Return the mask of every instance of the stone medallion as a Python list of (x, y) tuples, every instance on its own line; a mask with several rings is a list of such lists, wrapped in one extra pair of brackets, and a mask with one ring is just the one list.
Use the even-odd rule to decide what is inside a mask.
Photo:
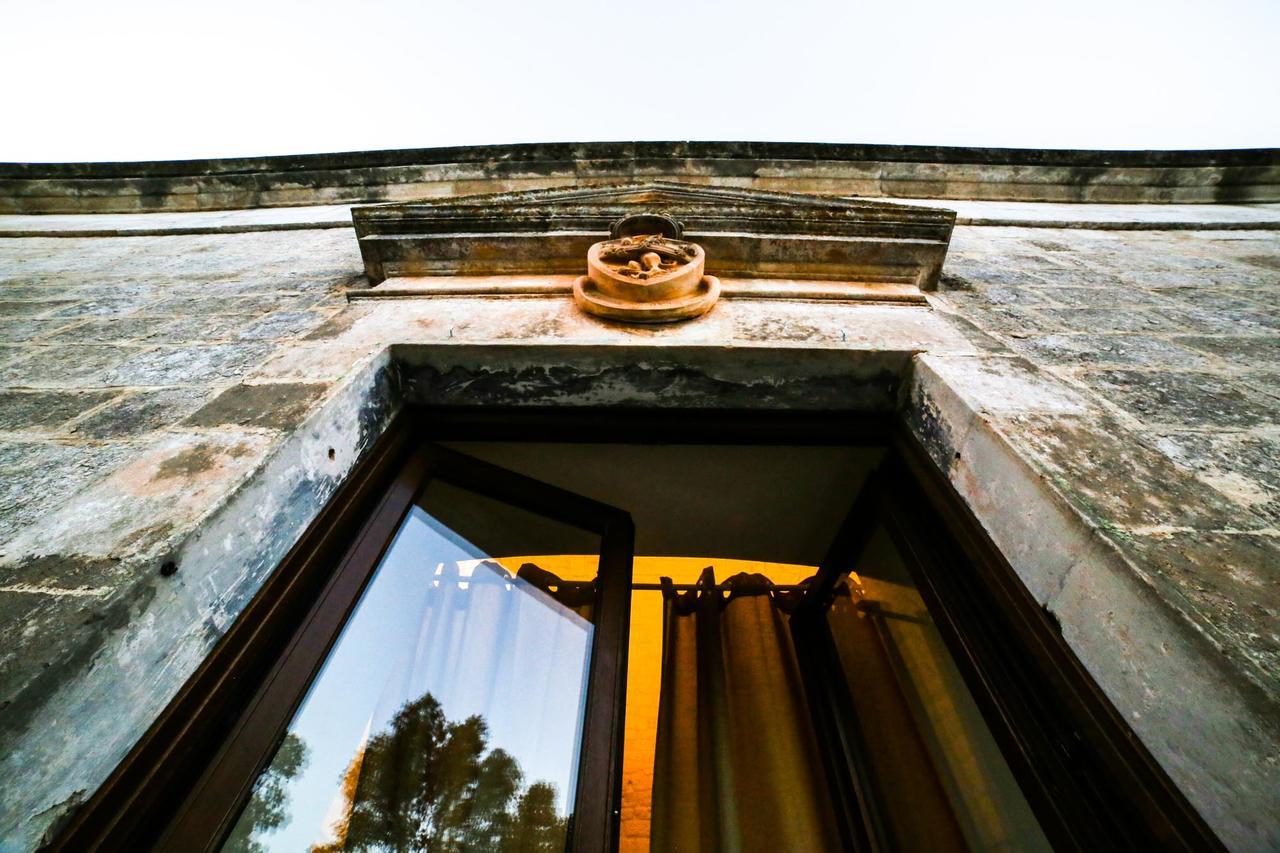
[(657, 214), (642, 213), (626, 217), (613, 224), (610, 240), (594, 243), (587, 252), (587, 274), (578, 278), (574, 285), (574, 301), (584, 312), (614, 320), (637, 323), (666, 323), (694, 318), (709, 311), (720, 294), (720, 282), (716, 277), (705, 274), (705, 252), (698, 244), (681, 240), (681, 227), (674, 219)]

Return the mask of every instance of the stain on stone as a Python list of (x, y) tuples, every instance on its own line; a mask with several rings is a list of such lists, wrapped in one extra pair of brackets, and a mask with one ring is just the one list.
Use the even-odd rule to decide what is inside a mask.
[(757, 408), (763, 406), (784, 406), (803, 410), (826, 409), (881, 412), (891, 410), (899, 385), (899, 375), (884, 369), (858, 380), (846, 375), (794, 375), (781, 379), (767, 375), (741, 379), (713, 376), (683, 364), (634, 364), (590, 368), (568, 365), (544, 365), (492, 370), (453, 367), (443, 371), (427, 365), (406, 378), (405, 393), (416, 402), (450, 405), (512, 404), (517, 405), (551, 404), (570, 400), (589, 405), (629, 405), (641, 400), (660, 400), (662, 405), (705, 407), (711, 399), (724, 408)]
[(1111, 524), (1116, 530), (1149, 529), (1220, 528), (1235, 525), (1261, 527), (1260, 519), (1251, 522), (1245, 513), (1176, 465), (1164, 454), (1131, 437), (1114, 418), (1094, 416), (1090, 418), (1030, 415), (1019, 418), (1016, 440), (1019, 447), (1034, 457), (1081, 513), (1101, 529)]
[(1043, 249), (1047, 252), (1069, 252), (1074, 250), (1071, 247), (1063, 243), (1056, 243), (1052, 240), (1027, 240), (1028, 245), (1034, 246), (1038, 249)]
[[(10, 703), (0, 720), (0, 756), (9, 754), (14, 738), (34, 722), (61, 685), (80, 677), (111, 634), (127, 626), (135, 615), (146, 611), (155, 596), (156, 587), (150, 581), (140, 580), (119, 585), (105, 599), (20, 593), (0, 595), (0, 639), (4, 642), (0, 656), (0, 698)], [(117, 570), (120, 579), (134, 576), (133, 571), (121, 565)], [(15, 604), (23, 607), (21, 614), (13, 612)]]
[(167, 389), (156, 391), (143, 391), (127, 395), (109, 407), (92, 415), (74, 426), (73, 432), (92, 438), (106, 439), (136, 435), (171, 424), (195, 410), (208, 395), (206, 389)]
[(948, 274), (942, 274), (940, 281), (940, 289), (954, 291), (975, 291), (977, 288), (973, 281), (960, 275)]
[(220, 464), (222, 454), (227, 448), (202, 443), (186, 449), (175, 455), (164, 460), (158, 465), (154, 480), (161, 481), (176, 478), (186, 478), (212, 470)]
[(902, 409), (908, 428), (922, 444), (926, 452), (940, 470), (949, 472), (953, 470), (961, 459), (961, 454), (955, 447), (955, 440), (949, 423), (944, 419), (935, 403), (923, 395), (915, 395)]
[(43, 430), (59, 426), (118, 395), (115, 391), (16, 391), (0, 391), (0, 430)]
[(1275, 270), (1280, 271), (1280, 254), (1274, 255), (1257, 255), (1242, 257), (1241, 260), (1248, 264), (1270, 270)]
[(1270, 521), (1273, 525), (1280, 524), (1280, 436), (1239, 433), (1207, 433), (1189, 432), (1168, 432), (1154, 439), (1154, 445), (1180, 466), (1195, 473), (1202, 481), (1238, 504)]
[(0, 564), (0, 578), (5, 585), (39, 588), (76, 589), (97, 588), (112, 583), (122, 562), (117, 558), (86, 557), (77, 555), (55, 554), (25, 557), (11, 563)]
[(772, 341), (809, 341), (830, 339), (835, 335), (831, 332), (805, 322), (790, 319), (769, 318), (758, 321), (736, 324), (736, 336), (746, 340), (767, 342)]
[(47, 821), (47, 825), (39, 841), (39, 846), (42, 850), (46, 845), (52, 845), (77, 812), (87, 799), (88, 795), (86, 789), (78, 789), (64, 800), (40, 813), (37, 818), (42, 821)]
[(1270, 536), (1217, 532), (1187, 534), (1134, 536), (1122, 545), (1159, 583), (1175, 594), (1169, 600), (1192, 610), (1196, 622), (1230, 657), (1245, 658), (1253, 665), (1241, 669), (1262, 688), (1273, 691), (1280, 680), (1280, 636), (1274, 629), (1280, 621), (1280, 585), (1275, 582), (1280, 560), (1280, 543)]
[(512, 328), (501, 330), (494, 336), (499, 339), (559, 338), (563, 336), (564, 326), (562, 319), (558, 317), (549, 317), (540, 319)]
[(303, 419), (316, 401), (320, 399), (329, 386), (322, 383), (274, 383), (258, 385), (241, 384), (228, 389), (185, 420), (184, 425), (207, 427), (235, 425), (284, 430), (292, 429)]
[(301, 338), (306, 341), (326, 340), (336, 338), (350, 330), (358, 319), (368, 314), (368, 310), (350, 307), (329, 318)]

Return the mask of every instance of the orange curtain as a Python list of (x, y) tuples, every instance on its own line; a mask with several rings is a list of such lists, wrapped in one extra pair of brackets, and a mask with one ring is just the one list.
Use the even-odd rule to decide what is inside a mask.
[(969, 849), (921, 731), (917, 727), (910, 699), (900, 681), (893, 658), (893, 649), (881, 623), (883, 618), (875, 603), (853, 601), (846, 586), (840, 590), (826, 615), (842, 672), (829, 675), (846, 683), (855, 719), (853, 726), (871, 776), (868, 780), (886, 846), (893, 850), (946, 852)]
[(711, 567), (703, 572), (698, 589), (678, 596), (669, 586), (665, 591), (663, 674), (654, 775), (651, 849), (657, 851), (763, 851), (840, 849), (834, 816), (805, 700), (786, 613), (791, 598), (775, 590), (763, 575), (738, 574), (726, 580), (727, 593), (717, 589)]

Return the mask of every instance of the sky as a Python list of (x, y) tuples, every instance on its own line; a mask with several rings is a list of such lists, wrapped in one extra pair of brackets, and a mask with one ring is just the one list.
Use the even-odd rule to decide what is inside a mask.
[(283, 154), (519, 142), (622, 140), (752, 140), (1069, 148), (1230, 148), (1280, 145), (1280, 0), (1139, 0), (868, 2), (861, 0), (690, 0), (652, 4), (570, 0), (354, 0), (173, 2), (168, 0), (0, 0), (0, 161), (140, 160)]

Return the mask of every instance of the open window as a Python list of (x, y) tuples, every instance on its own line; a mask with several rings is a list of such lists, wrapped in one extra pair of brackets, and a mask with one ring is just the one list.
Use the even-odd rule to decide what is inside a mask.
[[(510, 849), (602, 849), (615, 830), (619, 791), (611, 769), (619, 762), (631, 559), (631, 522), (624, 512), (428, 443), (414, 454), (356, 540), (261, 688), (158, 844), (173, 850)], [(569, 567), (575, 577), (563, 578), (520, 555), (556, 555), (554, 568)]]
[(909, 444), (860, 419), (741, 416), (716, 424), (714, 443), (690, 434), (678, 413), (619, 413), (602, 429), (601, 414), (444, 412), (403, 416), (316, 522), (144, 739), (58, 840), (61, 849), (270, 850), (810, 850), (1062, 849), (1155, 843), (1167, 848), (1213, 846), (1212, 837), (1067, 651), (1053, 625), (943, 487), (931, 487)]

